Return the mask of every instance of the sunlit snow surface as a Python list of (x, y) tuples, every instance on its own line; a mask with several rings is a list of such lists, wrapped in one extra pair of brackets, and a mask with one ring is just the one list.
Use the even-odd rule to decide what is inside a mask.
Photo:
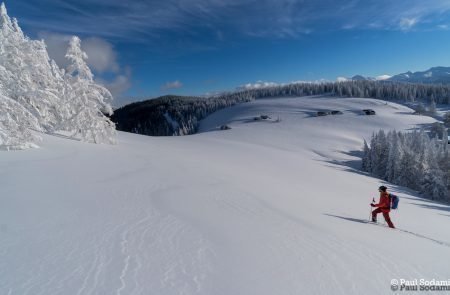
[[(369, 139), (373, 131), (381, 129), (407, 130), (419, 125), (434, 122), (430, 117), (412, 115), (412, 110), (396, 104), (368, 99), (308, 98), (261, 99), (220, 111), (204, 120), (199, 134), (193, 136), (157, 138), (119, 133), (117, 146), (88, 144), (57, 137), (45, 136), (40, 149), (0, 153), (0, 294), (38, 295), (65, 294), (259, 294), (391, 294), (390, 279), (449, 279), (450, 235), (450, 208), (417, 198), (412, 192), (400, 187), (392, 188), (401, 198), (399, 210), (391, 214), (397, 230), (365, 223), (369, 215), (369, 205), (381, 181), (351, 169), (358, 166), (358, 154), (364, 138)], [(341, 110), (343, 115), (315, 117), (318, 110)], [(373, 108), (378, 115), (366, 117), (359, 110)], [(254, 116), (270, 115), (271, 120), (254, 121)], [(216, 127), (228, 124), (232, 130), (220, 131)]]

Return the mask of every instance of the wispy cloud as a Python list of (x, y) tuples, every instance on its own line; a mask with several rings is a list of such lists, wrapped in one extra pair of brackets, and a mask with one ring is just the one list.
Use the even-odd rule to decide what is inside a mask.
[(161, 86), (161, 90), (164, 91), (172, 89), (178, 89), (182, 87), (183, 87), (183, 83), (179, 82), (181, 81), (175, 80), (177, 81), (169, 82), (168, 82)]
[(94, 2), (90, 0), (28, 0), (24, 1), (10, 2), (14, 9), (23, 13), (20, 17), (21, 22), (37, 30), (76, 34), (86, 34), (108, 38), (126, 39), (135, 41), (150, 42), (163, 37), (165, 32), (171, 32), (187, 38), (195, 38), (197, 33), (220, 42), (233, 34), (242, 34), (260, 37), (273, 37), (290, 38), (322, 30), (351, 29), (374, 29), (407, 30), (420, 25), (419, 19), (432, 19), (437, 22), (450, 12), (450, 0), (405, 0), (401, 1), (383, 0), (267, 0), (255, 2), (254, 0), (184, 0), (148, 1), (98, 0)]
[(418, 19), (416, 18), (405, 18), (407, 17), (400, 19), (399, 25), (400, 29), (406, 31), (406, 30), (410, 30), (412, 27), (418, 23)]

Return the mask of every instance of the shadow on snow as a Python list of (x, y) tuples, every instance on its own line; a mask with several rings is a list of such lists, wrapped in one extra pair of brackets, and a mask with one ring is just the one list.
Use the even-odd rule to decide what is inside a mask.
[[(409, 200), (416, 201), (416, 202), (407, 202), (410, 204), (423, 208), (433, 210), (438, 210), (446, 212), (450, 212), (450, 207), (448, 204), (425, 198), (424, 196), (419, 194), (418, 192), (408, 188), (390, 183), (387, 182), (370, 174), (370, 173), (360, 170), (361, 168), (363, 152), (358, 150), (356, 151), (345, 152), (343, 151), (338, 151), (342, 154), (353, 157), (358, 159), (350, 160), (344, 160), (342, 161), (330, 159), (325, 155), (315, 151), (315, 153), (325, 159), (320, 161), (330, 164), (328, 167), (332, 167), (339, 170), (351, 173), (354, 173), (368, 177), (374, 178), (382, 184), (388, 186), (393, 193), (405, 193), (413, 197), (405, 196), (400, 196), (400, 202), (405, 199)], [(440, 214), (442, 215), (450, 217), (450, 215)], [(418, 201), (425, 203), (416, 203)]]

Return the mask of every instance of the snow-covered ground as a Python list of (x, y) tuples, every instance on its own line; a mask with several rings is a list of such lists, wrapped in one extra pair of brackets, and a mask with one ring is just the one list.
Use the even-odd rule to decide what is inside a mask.
[[(0, 294), (38, 295), (65, 294), (246, 294), (391, 294), (390, 279), (449, 279), (450, 235), (450, 208), (418, 198), (408, 190), (398, 187), (391, 189), (401, 197), (399, 210), (391, 214), (397, 230), (365, 223), (369, 215), (369, 204), (383, 182), (354, 170), (363, 138), (369, 139), (372, 132), (381, 128), (403, 130), (435, 121), (428, 117), (411, 115), (412, 111), (404, 106), (370, 99), (316, 98), (261, 99), (220, 111), (204, 120), (199, 134), (185, 137), (156, 138), (120, 133), (117, 146), (88, 144), (45, 135), (40, 149), (0, 153)], [(327, 109), (342, 110), (344, 115), (316, 117), (314, 112)], [(282, 120), (253, 121), (253, 117), (265, 114)], [(364, 116), (358, 110), (370, 107), (377, 112), (377, 116)], [(232, 130), (218, 131), (216, 127), (224, 124), (231, 126)]]

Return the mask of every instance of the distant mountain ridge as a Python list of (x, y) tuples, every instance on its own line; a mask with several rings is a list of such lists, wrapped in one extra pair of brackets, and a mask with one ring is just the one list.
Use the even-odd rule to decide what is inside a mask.
[(395, 75), (387, 80), (399, 82), (422, 83), (450, 84), (450, 67), (443, 67), (433, 67), (425, 71), (412, 72), (410, 71), (396, 75)]
[(360, 75), (356, 75), (351, 78), (338, 78), (339, 81), (386, 81), (403, 82), (412, 83), (435, 84), (450, 84), (450, 67), (436, 66), (438, 67), (433, 67), (425, 71), (421, 71), (413, 72), (410, 71), (392, 76), (384, 75), (376, 77), (367, 77)]

